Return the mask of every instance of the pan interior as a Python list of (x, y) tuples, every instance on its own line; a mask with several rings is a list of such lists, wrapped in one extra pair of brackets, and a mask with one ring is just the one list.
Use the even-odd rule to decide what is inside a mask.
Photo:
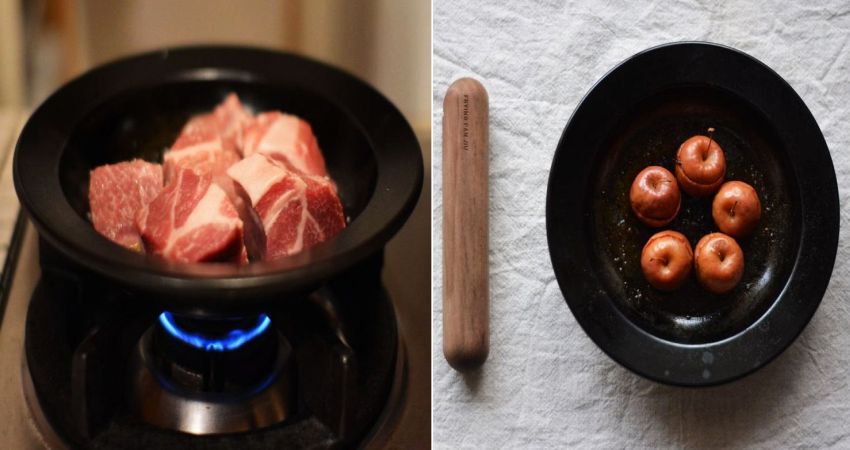
[[(623, 314), (648, 333), (667, 340), (687, 344), (715, 342), (732, 336), (748, 327), (766, 312), (783, 288), (791, 272), (798, 249), (801, 223), (798, 192), (785, 147), (767, 118), (744, 100), (726, 91), (706, 86), (679, 86), (664, 91), (641, 102), (620, 120), (595, 167), (595, 185), (586, 204), (592, 208), (585, 216), (596, 257), (594, 263), (609, 296)], [(664, 228), (654, 229), (640, 223), (630, 210), (628, 191), (637, 173), (648, 165), (660, 165), (674, 173), (675, 154), (680, 144), (692, 135), (705, 134), (708, 127), (715, 127), (714, 137), (724, 150), (727, 162), (726, 180), (741, 180), (754, 186), (762, 203), (762, 220), (752, 236), (737, 240), (745, 254), (745, 270), (740, 284), (727, 295), (714, 295), (700, 287), (693, 272), (683, 287), (671, 293), (659, 292), (646, 282), (640, 267), (640, 257), (643, 246), (651, 235), (666, 228), (682, 232), (694, 247), (702, 236), (717, 230), (711, 215), (711, 199), (694, 199), (683, 192), (681, 209), (675, 220)]]
[[(373, 193), (377, 176), (376, 163), (370, 143), (356, 122), (349, 117), (346, 112), (325, 98), (294, 86), (214, 80), (206, 81), (193, 80), (168, 83), (128, 91), (111, 98), (87, 115), (74, 130), (62, 155), (59, 174), (63, 191), (70, 205), (85, 219), (89, 221), (88, 187), (90, 170), (100, 165), (138, 158), (161, 163), (163, 152), (174, 142), (182, 127), (192, 115), (209, 112), (230, 92), (236, 92), (244, 104), (254, 112), (277, 110), (300, 116), (310, 124), (325, 158), (329, 173), (336, 183), (346, 216), (352, 221), (364, 209)], [(116, 245), (116, 251), (124, 250)]]

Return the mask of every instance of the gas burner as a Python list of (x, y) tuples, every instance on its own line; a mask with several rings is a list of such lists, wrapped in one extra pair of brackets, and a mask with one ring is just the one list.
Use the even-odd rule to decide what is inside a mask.
[(406, 373), (404, 348), (399, 339), (393, 306), (380, 281), (382, 256), (379, 252), (307, 296), (278, 300), (264, 313), (231, 318), (194, 316), (157, 310), (155, 302), (146, 301), (135, 292), (104, 284), (102, 280), (65, 260), (44, 241), (40, 241), (42, 275), (29, 304), (25, 342), (26, 367), (31, 381), (30, 405), (45, 417), (50, 429), (69, 446), (92, 449), (119, 448), (247, 449), (256, 448), (331, 448), (361, 445), (368, 439), (379, 439), (404, 389)]
[[(194, 333), (179, 323), (193, 320), (185, 319), (179, 320), (171, 313), (166, 311), (159, 315), (159, 325), (171, 336), (181, 342), (195, 348), (208, 352), (216, 352), (235, 351), (261, 336), (268, 330), (271, 321), (265, 313), (249, 319), (225, 319), (201, 321), (202, 325), (192, 324), (202, 329), (225, 330), (208, 334)], [(248, 328), (240, 328), (239, 323), (247, 321), (251, 324)]]
[(295, 371), (290, 343), (276, 330), (270, 328), (271, 320), (265, 313), (246, 319), (202, 319), (178, 318), (168, 312), (162, 312), (158, 321), (140, 339), (130, 363), (131, 395), (129, 402), (133, 413), (149, 424), (166, 429), (201, 435), (252, 431), (282, 422), (294, 414), (296, 402)]
[(135, 364), (136, 368), (147, 367), (156, 378), (166, 384), (189, 394), (210, 393), (243, 394), (274, 382), (271, 378), (278, 366), (290, 366), (290, 345), (277, 330), (271, 327), (271, 320), (265, 313), (247, 318), (196, 318), (176, 316), (168, 312), (162, 312), (156, 322), (140, 340), (135, 359), (140, 364)]

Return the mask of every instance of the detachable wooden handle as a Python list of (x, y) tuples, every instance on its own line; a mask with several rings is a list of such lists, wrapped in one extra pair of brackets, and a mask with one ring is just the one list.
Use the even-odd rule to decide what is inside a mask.
[(449, 87), (444, 100), (443, 127), (443, 243), (444, 266), (443, 331), (443, 350), (448, 363), (457, 370), (466, 370), (480, 366), (486, 360), (489, 350), (488, 230), (488, 96), (484, 87), (475, 79), (463, 78), (456, 81)]

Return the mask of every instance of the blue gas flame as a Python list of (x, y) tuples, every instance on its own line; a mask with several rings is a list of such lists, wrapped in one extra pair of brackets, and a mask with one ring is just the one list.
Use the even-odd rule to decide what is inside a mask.
[(176, 338), (189, 345), (206, 351), (215, 352), (220, 352), (236, 350), (248, 342), (260, 335), (267, 330), (271, 322), (269, 318), (266, 314), (259, 314), (256, 326), (246, 330), (238, 329), (232, 330), (223, 337), (217, 338), (211, 338), (199, 334), (187, 332), (178, 326), (170, 312), (163, 312), (159, 317), (160, 323), (167, 332)]

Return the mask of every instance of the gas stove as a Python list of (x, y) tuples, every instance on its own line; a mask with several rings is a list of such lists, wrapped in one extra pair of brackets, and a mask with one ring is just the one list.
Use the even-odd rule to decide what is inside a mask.
[(262, 312), (234, 317), (187, 317), (130, 298), (136, 294), (110, 285), (73, 266), (47, 244), (22, 219), (9, 259), (5, 312), (0, 323), (0, 398), (11, 402), (12, 415), (0, 432), (0, 441), (18, 448), (200, 448), (204, 449), (396, 447), (416, 448), (430, 445), (428, 416), (415, 410), (428, 410), (428, 387), (411, 385), (411, 376), (418, 383), (428, 379), (428, 354), (421, 351), (411, 365), (404, 326), (416, 322), (396, 307), (415, 300), (403, 289), (389, 290), (382, 280), (383, 251), (373, 256), (309, 294), (283, 301)]

